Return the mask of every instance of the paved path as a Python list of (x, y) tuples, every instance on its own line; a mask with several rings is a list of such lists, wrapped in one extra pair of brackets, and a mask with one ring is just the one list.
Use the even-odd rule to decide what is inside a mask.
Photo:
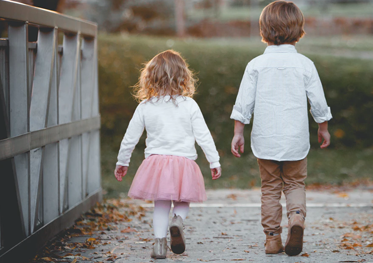
[[(169, 251), (167, 259), (157, 262), (225, 262), (229, 261), (256, 262), (373, 262), (373, 190), (367, 188), (342, 192), (334, 189), (321, 191), (307, 191), (308, 211), (303, 253), (299, 256), (290, 257), (285, 254), (273, 255), (265, 255), (263, 245), (265, 237), (260, 224), (260, 193), (259, 189), (249, 190), (216, 190), (208, 191), (208, 201), (201, 205), (194, 204), (185, 223), (185, 228), (187, 247), (186, 252), (181, 255), (175, 255)], [(123, 199), (121, 200), (108, 200), (104, 206), (87, 215), (72, 228), (47, 246), (44, 251), (33, 262), (97, 262), (155, 262), (150, 257), (153, 239), (152, 234), (152, 204), (144, 202)], [(282, 224), (284, 228), (282, 239), (286, 241), (286, 219), (284, 214)], [(90, 227), (97, 230), (91, 232)]]

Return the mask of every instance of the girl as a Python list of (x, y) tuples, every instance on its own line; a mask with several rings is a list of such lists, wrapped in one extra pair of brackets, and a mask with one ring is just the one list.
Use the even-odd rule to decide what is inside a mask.
[(174, 206), (173, 212), (174, 216), (169, 227), (171, 239), (171, 250), (178, 255), (185, 251), (185, 240), (183, 232), (183, 222), (187, 216), (190, 202), (201, 202), (206, 200), (206, 196), (203, 177), (198, 166), (194, 161), (197, 157), (195, 146), (195, 140), (201, 146), (210, 164), (212, 179), (218, 179), (221, 175), (221, 170), (218, 153), (202, 114), (196, 102), (191, 98), (195, 91), (195, 80), (186, 63), (179, 53), (172, 50), (168, 50), (157, 55), (147, 63), (141, 72), (135, 96), (141, 102), (136, 109), (121, 144), (115, 171), (115, 176), (118, 181), (122, 181), (122, 177), (126, 175), (133, 149), (138, 142), (145, 128), (147, 132), (145, 155), (145, 159), (138, 169), (128, 194), (133, 199), (154, 200), (154, 210), (153, 221), (155, 242), (151, 258), (166, 258), (167, 246), (166, 238), (169, 221), (169, 214), (172, 201)]

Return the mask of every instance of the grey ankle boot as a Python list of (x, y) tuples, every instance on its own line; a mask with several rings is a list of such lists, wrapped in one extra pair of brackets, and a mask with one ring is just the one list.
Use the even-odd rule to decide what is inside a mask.
[(166, 258), (167, 250), (167, 241), (166, 237), (162, 238), (156, 238), (155, 241), (152, 253), (151, 252), (151, 257), (157, 259), (164, 259)]
[(183, 221), (181, 217), (175, 214), (171, 221), (170, 228), (171, 246), (171, 250), (176, 254), (182, 254), (185, 250), (185, 239), (183, 231)]

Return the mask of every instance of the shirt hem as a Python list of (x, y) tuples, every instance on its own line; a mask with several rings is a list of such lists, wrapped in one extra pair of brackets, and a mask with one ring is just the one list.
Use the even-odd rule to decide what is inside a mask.
[(251, 148), (253, 153), (256, 158), (261, 159), (267, 160), (280, 161), (297, 161), (302, 160), (306, 158), (310, 150), (310, 144), (307, 150), (305, 155), (299, 158), (277, 158), (265, 156), (259, 156), (251, 146)]

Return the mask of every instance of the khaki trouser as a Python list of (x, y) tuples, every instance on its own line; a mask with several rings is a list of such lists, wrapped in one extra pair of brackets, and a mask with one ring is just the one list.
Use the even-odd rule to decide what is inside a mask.
[(261, 207), (262, 225), (266, 234), (273, 233), (281, 233), (282, 231), (281, 225), (282, 215), (282, 205), (280, 204), (281, 192), (284, 192), (286, 199), (287, 216), (289, 217), (290, 213), (298, 211), (303, 214), (304, 218), (306, 215), (306, 207), (305, 186), (304, 182), (307, 176), (307, 158), (299, 161), (277, 161), (258, 159), (262, 185), (261, 188), (262, 195), (261, 200)]

